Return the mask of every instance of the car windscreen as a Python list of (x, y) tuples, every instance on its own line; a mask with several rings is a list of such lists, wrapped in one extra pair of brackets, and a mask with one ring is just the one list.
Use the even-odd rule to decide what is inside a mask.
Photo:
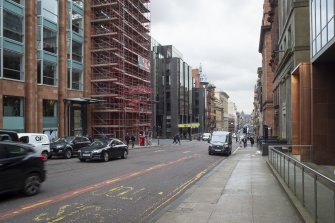
[(69, 142), (73, 140), (75, 138), (73, 136), (70, 136), (66, 137), (62, 137), (58, 138), (55, 142)]
[(98, 147), (107, 146), (110, 141), (106, 140), (98, 140), (94, 141), (91, 145), (91, 146)]
[(227, 141), (227, 137), (226, 136), (228, 135), (212, 135), (211, 142), (226, 142)]

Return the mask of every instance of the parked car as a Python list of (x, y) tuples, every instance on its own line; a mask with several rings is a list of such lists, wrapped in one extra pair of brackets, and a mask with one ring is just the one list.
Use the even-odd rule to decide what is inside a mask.
[(0, 130), (0, 141), (5, 141), (7, 140), (12, 141), (19, 142), (19, 138), (17, 132), (9, 130), (1, 129)]
[(86, 147), (84, 147), (78, 151), (78, 157), (81, 162), (83, 162), (87, 160), (100, 160), (106, 162), (113, 158), (122, 157), (120, 158), (126, 159), (128, 155), (128, 146), (121, 141), (121, 140), (113, 138), (114, 139), (96, 139), (90, 146)]
[(59, 138), (54, 142), (50, 144), (50, 148), (51, 152), (50, 158), (53, 156), (61, 156), (67, 159), (70, 159), (73, 155), (77, 155), (78, 154), (78, 150), (91, 144), (91, 142), (87, 137), (81, 136), (64, 136), (66, 137), (61, 137)]
[(208, 154), (210, 155), (215, 154), (219, 154), (230, 155), (232, 151), (232, 135), (230, 132), (222, 131), (214, 131), (212, 134), (211, 140), (209, 142), (210, 144), (208, 150)]
[(210, 139), (211, 135), (210, 133), (203, 133), (202, 138), (203, 141), (208, 141)]
[(49, 138), (46, 134), (36, 133), (18, 133), (19, 141), (25, 143), (30, 144), (34, 146), (37, 152), (38, 152), (47, 159), (49, 159), (48, 158), (50, 154), (50, 142)]
[(46, 172), (44, 162), (44, 157), (38, 152), (35, 149), (32, 145), (20, 143), (9, 141), (0, 141), (0, 193), (4, 193), (14, 191), (21, 191), (28, 196), (37, 194), (39, 192), (41, 184), (46, 178)]

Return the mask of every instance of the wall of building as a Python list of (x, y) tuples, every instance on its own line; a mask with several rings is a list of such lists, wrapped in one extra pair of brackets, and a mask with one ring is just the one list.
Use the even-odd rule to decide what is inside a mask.
[[(68, 134), (67, 118), (64, 107), (63, 98), (70, 97), (83, 97), (83, 86), (82, 82), (75, 82), (72, 78), (72, 71), (68, 72), (68, 68), (72, 68), (73, 61), (72, 54), (70, 53), (68, 59), (68, 49), (72, 53), (72, 48), (67, 48), (67, 29), (71, 35), (77, 35), (77, 42), (84, 42), (80, 39), (84, 33), (79, 34), (79, 29), (77, 34), (72, 34), (72, 20), (67, 17), (76, 11), (83, 15), (82, 7), (71, 1), (68, 2), (51, 0), (53, 1), (25, 1), (25, 4), (13, 4), (9, 0), (5, 5), (2, 1), (0, 5), (2, 9), (1, 19), (4, 23), (7, 31), (1, 30), (1, 33), (4, 33), (1, 53), (4, 59), (1, 64), (2, 74), (0, 77), (0, 114), (0, 128), (7, 128), (23, 132), (40, 132), (53, 130), (62, 135)], [(16, 107), (5, 103), (11, 103), (11, 97), (17, 97), (21, 102), (19, 114), (14, 114), (8, 110)], [(13, 28), (22, 33), (22, 39), (10, 33)], [(82, 61), (78, 62), (80, 55), (77, 56), (76, 68), (81, 67)], [(80, 70), (79, 79), (83, 82), (83, 74)], [(46, 64), (52, 64), (52, 68), (48, 69)], [(58, 123), (58, 119), (64, 120), (64, 122)], [(68, 94), (67, 89), (74, 90)], [(71, 23), (67, 28), (67, 22)], [(71, 77), (68, 80), (68, 73)], [(11, 60), (16, 62), (11, 64)], [(51, 107), (53, 111), (48, 111)], [(11, 66), (15, 63), (15, 67)]]
[(335, 115), (334, 117), (335, 109), (335, 90), (334, 92), (335, 79), (334, 72), (335, 68), (334, 63), (328, 62), (321, 63), (314, 63), (312, 69), (312, 84), (313, 82), (312, 91), (312, 134), (313, 154), (313, 158), (314, 162), (318, 164), (329, 165), (334, 165), (335, 163), (334, 137), (335, 131)]

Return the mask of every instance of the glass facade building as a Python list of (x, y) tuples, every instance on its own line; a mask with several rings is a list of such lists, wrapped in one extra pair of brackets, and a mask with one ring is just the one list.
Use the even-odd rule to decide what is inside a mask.
[(159, 126), (160, 132), (159, 134), (164, 138), (168, 138), (178, 133), (187, 138), (190, 133), (188, 128), (178, 128), (178, 124), (187, 124), (193, 122), (192, 105), (193, 80), (192, 75), (192, 69), (182, 58), (182, 54), (171, 45), (164, 46), (157, 44), (153, 48), (153, 59), (152, 64), (154, 65), (153, 70), (153, 76), (155, 76), (155, 100), (157, 101), (156, 106), (156, 116), (155, 125)]
[(312, 46), (311, 50), (312, 58), (314, 58), (321, 52), (328, 48), (332, 44), (335, 42), (334, 37), (335, 35), (334, 30), (335, 26), (334, 19), (334, 0), (311, 0), (310, 4), (311, 24), (311, 38)]
[[(39, 0), (35, 1), (13, 0), (2, 0), (0, 4), (0, 27), (0, 71), (0, 128), (11, 129), (21, 132), (28, 131), (45, 132), (56, 137), (59, 126), (59, 90), (64, 86), (59, 82), (60, 77), (67, 80), (62, 100), (68, 97), (82, 97), (84, 88), (83, 65), (84, 19), (84, 6), (83, 1), (74, 1), (70, 0), (61, 2), (57, 0)], [(65, 28), (66, 38), (65, 48), (60, 48), (61, 36), (61, 20), (67, 24)], [(67, 72), (63, 72), (60, 63), (61, 55), (65, 55)], [(82, 115), (74, 111), (74, 123), (81, 123)], [(65, 3), (67, 11), (61, 12), (60, 5)], [(29, 13), (37, 16), (32, 19), (28, 18)], [(29, 29), (34, 31), (33, 35), (29, 33)], [(79, 130), (83, 131), (82, 127), (76, 126)], [(30, 127), (32, 122), (36, 127)], [(28, 105), (33, 106), (28, 109)]]

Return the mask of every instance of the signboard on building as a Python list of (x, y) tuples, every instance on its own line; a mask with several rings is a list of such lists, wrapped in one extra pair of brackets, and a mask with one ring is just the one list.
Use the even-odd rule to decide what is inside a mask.
[(188, 127), (194, 128), (198, 128), (200, 125), (200, 123), (190, 123), (188, 124), (178, 124), (178, 128), (190, 128)]
[(138, 56), (138, 64), (140, 68), (148, 72), (150, 72), (150, 60), (148, 60), (139, 55)]

